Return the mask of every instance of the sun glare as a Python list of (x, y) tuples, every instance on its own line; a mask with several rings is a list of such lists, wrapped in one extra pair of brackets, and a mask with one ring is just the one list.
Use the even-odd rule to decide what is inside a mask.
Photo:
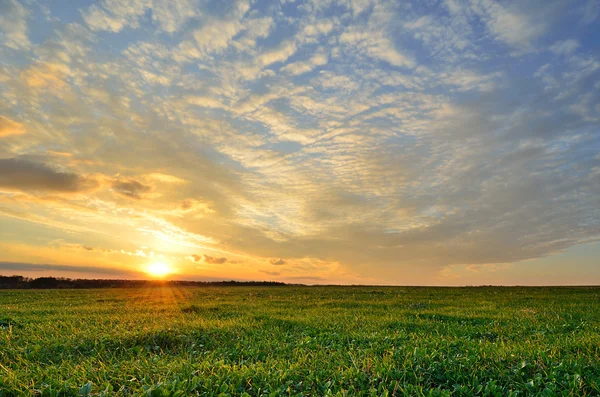
[(166, 263), (162, 262), (156, 262), (151, 264), (147, 267), (147, 272), (151, 275), (155, 277), (163, 277), (172, 272), (170, 268)]

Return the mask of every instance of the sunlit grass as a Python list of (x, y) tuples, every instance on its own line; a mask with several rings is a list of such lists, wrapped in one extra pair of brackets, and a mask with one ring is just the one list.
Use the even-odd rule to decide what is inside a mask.
[(434, 395), (474, 395), (497, 396), (514, 395), (600, 395), (600, 315), (597, 309), (600, 298), (600, 289), (546, 288), (482, 288), (464, 289), (315, 287), (257, 288), (206, 288), (0, 291), (0, 395), (146, 395), (162, 396), (215, 395), (315, 396), (322, 395)]

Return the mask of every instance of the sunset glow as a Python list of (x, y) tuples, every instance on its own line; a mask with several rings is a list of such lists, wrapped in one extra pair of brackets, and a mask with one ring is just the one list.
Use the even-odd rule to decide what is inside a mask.
[(150, 275), (154, 277), (161, 278), (166, 276), (171, 273), (172, 273), (172, 271), (168, 265), (162, 262), (156, 262), (151, 264), (147, 267), (147, 271)]

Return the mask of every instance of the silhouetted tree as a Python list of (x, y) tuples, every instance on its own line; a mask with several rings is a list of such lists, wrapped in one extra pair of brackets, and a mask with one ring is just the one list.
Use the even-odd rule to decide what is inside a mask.
[(131, 280), (109, 279), (78, 279), (47, 277), (42, 277), (34, 279), (16, 275), (12, 276), (4, 276), (0, 275), (0, 289), (22, 289), (26, 288), (39, 289), (78, 288), (132, 288), (147, 287), (170, 286), (195, 286), (199, 287), (224, 286), (280, 286), (299, 285), (297, 284), (286, 284), (281, 282), (267, 281), (237, 281), (233, 280), (208, 282), (202, 281), (168, 280)]

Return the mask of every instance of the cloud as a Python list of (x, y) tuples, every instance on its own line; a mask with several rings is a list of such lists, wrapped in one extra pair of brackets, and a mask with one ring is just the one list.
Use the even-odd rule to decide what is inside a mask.
[(191, 97), (187, 97), (186, 102), (192, 105), (208, 108), (224, 108), (224, 105), (218, 100), (210, 97), (204, 96), (195, 96)]
[(66, 86), (65, 79), (72, 73), (69, 67), (63, 64), (57, 63), (47, 63), (43, 62), (41, 63), (36, 63), (21, 73), (21, 79), (30, 87), (35, 89), (49, 87), (49, 88), (58, 89), (62, 88)]
[(577, 40), (570, 39), (566, 40), (558, 41), (551, 46), (550, 49), (554, 53), (562, 55), (567, 55), (573, 53), (580, 45)]
[(209, 264), (222, 264), (226, 262), (227, 260), (227, 258), (223, 257), (215, 257), (207, 255), (203, 255), (203, 261)]
[(42, 191), (66, 193), (73, 193), (89, 191), (99, 186), (99, 182), (96, 179), (71, 172), (64, 172), (56, 170), (45, 164), (18, 158), (6, 158), (0, 160), (0, 187), (28, 191)]
[(256, 46), (256, 40), (259, 38), (264, 38), (268, 36), (275, 25), (273, 17), (263, 17), (261, 18), (250, 18), (245, 21), (244, 31), (240, 38), (236, 40), (238, 49), (245, 51)]
[(308, 24), (305, 27), (304, 25), (303, 34), (308, 37), (311, 38), (323, 35), (327, 35), (333, 30), (335, 25), (333, 21), (328, 19), (323, 19), (325, 20), (320, 20), (316, 22)]
[(199, 5), (197, 0), (179, 0), (175, 2), (167, 0), (159, 1), (154, 0), (152, 3), (152, 18), (159, 26), (162, 30), (168, 33), (173, 33), (179, 31), (189, 20), (198, 16), (198, 9)]
[(59, 245), (61, 249), (81, 251), (81, 250), (98, 252), (108, 254), (115, 252), (114, 250), (96, 247), (91, 246), (87, 245), (75, 244), (74, 244), (67, 243)]
[(199, 211), (205, 213), (210, 213), (214, 212), (207, 203), (196, 199), (188, 198), (181, 201), (180, 206), (181, 211), (186, 213)]
[(280, 272), (264, 270), (259, 270), (259, 272), (269, 275), (274, 276), (279, 276), (281, 274)]
[(291, 281), (298, 282), (296, 281), (307, 282), (321, 282), (328, 281), (328, 279), (323, 277), (315, 276), (294, 276), (290, 277), (286, 277), (286, 279)]
[(86, 12), (82, 13), (83, 19), (92, 30), (108, 30), (114, 32), (118, 32), (122, 29), (126, 22), (110, 15), (104, 10), (97, 6), (98, 5), (93, 4)]
[(20, 123), (14, 121), (4, 116), (0, 116), (0, 138), (13, 135), (20, 135), (26, 133), (25, 127)]
[(295, 41), (291, 40), (288, 40), (281, 43), (275, 48), (268, 51), (259, 56), (258, 61), (262, 66), (269, 66), (275, 63), (287, 61), (286, 60), (296, 53), (297, 49), (297, 45)]
[(175, 176), (161, 173), (152, 173), (147, 176), (150, 178), (161, 182), (175, 184), (181, 184), (186, 182), (186, 181), (182, 179)]
[(488, 29), (496, 35), (500, 39), (511, 45), (524, 46), (530, 45), (532, 41), (541, 35), (546, 27), (540, 19), (535, 20), (515, 9), (509, 8), (490, 1), (485, 1), (480, 4), (489, 17), (488, 21)]
[(98, 4), (93, 4), (85, 11), (81, 13), (84, 20), (92, 30), (107, 30), (115, 33), (121, 31), (126, 25), (136, 29), (139, 25), (139, 19), (150, 6), (150, 1), (144, 0), (135, 0), (123, 3), (113, 0), (103, 0)]
[[(7, 240), (68, 241), (68, 233), (90, 233), (85, 244), (119, 250), (156, 238), (171, 247), (173, 257), (184, 258), (191, 252), (219, 253), (215, 257), (199, 254), (185, 258), (226, 276), (246, 272), (255, 276), (259, 270), (285, 264), (285, 274), (354, 282), (367, 276), (387, 282), (427, 282), (446, 267), (511, 262), (546, 256), (599, 237), (597, 207), (599, 168), (598, 114), (600, 61), (593, 47), (595, 32), (581, 21), (585, 4), (570, 6), (564, 0), (530, 1), (446, 0), (437, 8), (402, 2), (359, 1), (275, 4), (232, 0), (216, 8), (216, 2), (144, 0), (125, 2), (102, 0), (82, 9), (83, 25), (48, 6), (50, 21), (34, 2), (7, 1), (2, 4), (16, 22), (19, 42), (1, 46), (0, 95), (4, 116), (0, 122), (0, 172), (1, 232)], [(69, 250), (86, 261), (101, 251)], [(134, 251), (122, 260), (139, 260)], [(233, 265), (220, 254), (241, 261)]]
[(102, 0), (96, 4), (92, 4), (88, 9), (82, 12), (82, 16), (87, 25), (93, 30), (100, 31), (104, 30), (118, 33), (126, 27), (137, 29), (140, 25), (140, 19), (144, 16), (147, 11), (150, 11), (152, 19), (156, 24), (160, 30), (171, 34), (180, 30), (188, 21), (201, 15), (199, 11), (199, 5), (197, 0), (179, 0), (175, 2), (167, 0), (134, 0), (123, 3), (119, 1), (111, 0)]
[(534, 49), (536, 41), (547, 31), (554, 20), (560, 17), (568, 3), (559, 0), (555, 1), (539, 2), (535, 1), (527, 2), (517, 2), (504, 4), (488, 0), (472, 0), (470, 11), (481, 18), (487, 29), (496, 39), (522, 51), (529, 51)]
[(187, 258), (193, 262), (200, 262), (202, 261), (208, 264), (222, 264), (226, 262), (227, 262), (227, 258), (223, 257), (215, 257), (204, 254), (201, 255), (193, 254), (187, 257)]
[(37, 272), (64, 272), (75, 273), (100, 274), (105, 276), (121, 278), (139, 278), (142, 274), (138, 272), (125, 269), (97, 266), (60, 265), (52, 264), (40, 264), (13, 262), (0, 262), (0, 271), (7, 271), (16, 272), (23, 271), (28, 272), (32, 271)]
[(298, 75), (309, 72), (317, 67), (325, 65), (328, 63), (328, 57), (326, 53), (322, 51), (319, 51), (312, 56), (309, 60), (305, 61), (300, 61), (288, 64), (280, 70), (289, 73), (293, 75)]
[(127, 178), (119, 177), (112, 182), (111, 186), (114, 192), (119, 195), (126, 198), (137, 200), (143, 199), (146, 195), (152, 191), (152, 186), (143, 183), (133, 178)]
[(235, 2), (225, 17), (221, 18), (214, 16), (205, 18), (202, 26), (193, 33), (193, 37), (196, 45), (201, 53), (209, 53), (222, 51), (228, 47), (235, 36), (243, 30), (244, 26), (241, 20), (250, 8), (249, 2), (245, 0)]
[(498, 72), (486, 75), (479, 74), (473, 71), (458, 69), (448, 74), (449, 75), (445, 79), (446, 84), (456, 86), (459, 91), (465, 91), (476, 90), (484, 92), (490, 92), (497, 88), (499, 81), (503, 75), (501, 72)]
[(416, 64), (415, 60), (410, 56), (399, 51), (391, 40), (384, 36), (383, 32), (375, 32), (359, 29), (349, 29), (340, 36), (340, 43), (346, 47), (350, 51), (356, 50), (368, 57), (380, 60), (397, 67), (406, 67), (413, 68)]
[(585, 25), (589, 24), (595, 21), (600, 13), (600, 4), (595, 0), (587, 0), (584, 5), (581, 9), (582, 18), (581, 23)]
[(241, 31), (242, 27), (241, 23), (236, 20), (226, 20), (224, 21), (219, 21), (209, 22), (194, 33), (194, 38), (197, 45), (202, 52), (208, 52), (219, 51), (227, 48), (233, 37)]
[(7, 0), (0, 3), (0, 42), (9, 48), (18, 50), (22, 49), (26, 49), (31, 45), (28, 37), (28, 29), (27, 22), (30, 12), (23, 7), (17, 0)]

